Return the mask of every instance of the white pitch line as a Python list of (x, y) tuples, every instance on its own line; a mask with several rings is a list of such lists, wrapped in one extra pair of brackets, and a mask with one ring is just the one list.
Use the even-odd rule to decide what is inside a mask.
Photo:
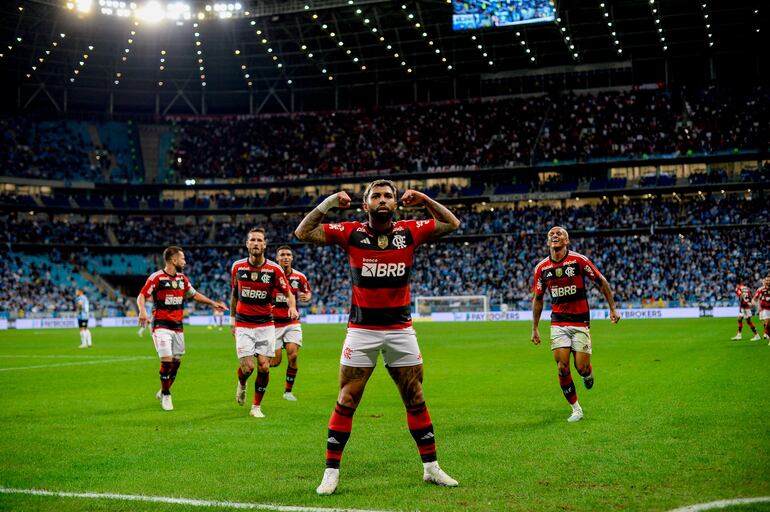
[(37, 489), (20, 489), (0, 487), (0, 494), (21, 494), (41, 496), (49, 496), (94, 499), (106, 499), (160, 503), (176, 504), (201, 507), (214, 507), (244, 509), (269, 510), (284, 512), (388, 512), (384, 511), (357, 509), (293, 506), (256, 503), (248, 503), (180, 498), (158, 496), (130, 495), (110, 493), (81, 493), (52, 491)]
[(720, 500), (706, 503), (696, 504), (682, 507), (671, 510), (670, 512), (697, 512), (716, 509), (721, 509), (735, 505), (739, 505), (759, 503), (770, 503), (770, 496), (765, 497), (741, 498)]
[(29, 358), (52, 359), (54, 358), (59, 359), (84, 359), (113, 358), (116, 356), (106, 355), (46, 355), (24, 354), (21, 355), (17, 354), (0, 354), (0, 358)]
[(112, 359), (103, 359), (87, 361), (73, 362), (53, 364), (28, 366), (20, 367), (0, 368), (0, 372), (20, 370), (35, 369), (60, 367), (80, 365), (88, 365), (109, 363), (118, 362), (124, 362), (136, 360), (156, 359), (154, 357), (148, 356), (142, 356), (140, 357), (127, 357)]

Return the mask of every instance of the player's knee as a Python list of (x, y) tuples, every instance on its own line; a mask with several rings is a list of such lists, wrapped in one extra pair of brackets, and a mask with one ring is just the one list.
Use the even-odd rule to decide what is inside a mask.
[(250, 373), (253, 372), (255, 367), (254, 364), (253, 360), (249, 359), (240, 360), (241, 370), (246, 373)]
[(267, 373), (269, 372), (270, 364), (269, 360), (265, 360), (265, 361), (259, 363), (258, 367), (258, 371), (261, 373)]
[(295, 367), (296, 367), (297, 358), (297, 354), (295, 353), (291, 353), (289, 354), (288, 355), (288, 362), (290, 366)]
[(570, 364), (559, 361), (557, 363), (558, 372), (560, 376), (566, 376), (570, 374), (570, 370), (569, 365)]

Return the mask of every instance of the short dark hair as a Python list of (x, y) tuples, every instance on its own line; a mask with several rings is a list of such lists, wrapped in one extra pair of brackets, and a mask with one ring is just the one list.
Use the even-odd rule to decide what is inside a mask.
[(397, 196), (398, 192), (396, 185), (390, 180), (386, 179), (378, 179), (370, 183), (369, 183), (365, 189), (363, 196), (363, 200), (367, 202), (369, 194), (374, 187), (387, 186), (393, 190), (393, 194)]
[(247, 234), (247, 239), (251, 233), (260, 233), (264, 236), (266, 237), (266, 233), (264, 229), (260, 227), (254, 227), (250, 229)]
[(293, 249), (288, 245), (280, 245), (276, 250), (276, 254), (282, 250), (288, 250), (293, 253)]
[(182, 248), (177, 246), (169, 246), (164, 250), (163, 255), (164, 261), (168, 262), (169, 261), (177, 254), (184, 251), (183, 250)]

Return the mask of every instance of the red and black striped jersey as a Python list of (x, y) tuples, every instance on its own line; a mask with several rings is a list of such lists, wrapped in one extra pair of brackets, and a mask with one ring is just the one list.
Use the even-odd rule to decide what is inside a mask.
[(231, 271), (231, 286), (237, 294), (237, 304), (235, 312), (235, 326), (251, 328), (273, 325), (272, 306), (273, 297), (276, 292), (291, 293), (285, 276), (281, 268), (277, 263), (266, 259), (264, 264), (259, 267), (255, 267), (250, 264), (248, 258), (244, 258), (233, 263)]
[(586, 278), (595, 282), (601, 275), (599, 271), (587, 257), (573, 251), (569, 251), (564, 259), (558, 262), (552, 260), (550, 256), (544, 259), (535, 266), (533, 292), (538, 297), (542, 297), (547, 290), (550, 294), (552, 306), (551, 325), (562, 326), (590, 326), (590, 312), (587, 299), (586, 288)]
[(404, 329), (412, 326), (411, 303), (409, 280), (416, 247), (434, 238), (435, 220), (406, 220), (393, 223), (392, 230), (385, 234), (374, 233), (366, 222), (345, 222), (337, 224), (323, 224), (327, 244), (337, 244), (346, 251), (349, 260), (352, 284), (352, 292), (349, 327), (376, 330)]
[(759, 301), (760, 309), (765, 310), (770, 310), (770, 288), (763, 286), (756, 291), (754, 295), (754, 299)]
[[(299, 319), (291, 320), (288, 314), (288, 300), (285, 294), (276, 291), (273, 300), (273, 318), (276, 326), (282, 326), (300, 323)], [(305, 275), (294, 268), (286, 277), (293, 296), (298, 297), (298, 293), (306, 293), (310, 292), (310, 287), (307, 279)]]
[(152, 329), (163, 328), (179, 332), (183, 332), (184, 300), (196, 294), (188, 279), (183, 273), (177, 273), (173, 275), (167, 273), (162, 269), (149, 276), (140, 293), (153, 301), (152, 322)]
[(739, 299), (741, 309), (751, 308), (751, 300), (752, 296), (750, 288), (748, 286), (740, 284), (736, 288), (735, 292)]

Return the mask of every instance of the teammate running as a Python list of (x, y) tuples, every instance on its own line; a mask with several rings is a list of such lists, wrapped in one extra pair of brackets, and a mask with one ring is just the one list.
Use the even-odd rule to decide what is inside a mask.
[(759, 309), (759, 318), (763, 323), (764, 339), (770, 340), (770, 276), (763, 278), (763, 286), (756, 291), (754, 295), (754, 300), (757, 304)]
[[(273, 317), (276, 329), (275, 348), (275, 354), (269, 366), (276, 367), (280, 365), (282, 358), (282, 349), (285, 348), (288, 360), (287, 364), (286, 379), (283, 398), (289, 401), (297, 401), (293, 393), (293, 388), (298, 370), (297, 361), (299, 349), (302, 345), (302, 331), (299, 319), (290, 319), (288, 315), (288, 300), (286, 295), (278, 292), (273, 299)], [(277, 260), (286, 276), (292, 293), (297, 301), (308, 302), (311, 298), (310, 287), (306, 276), (292, 267), (293, 261), (293, 252), (290, 246), (282, 245), (276, 251)]]
[(550, 249), (550, 256), (539, 262), (535, 269), (533, 291), (533, 317), (532, 342), (536, 345), (540, 344), (539, 323), (543, 307), (543, 298), (546, 290), (550, 292), (552, 305), (551, 324), (551, 349), (557, 364), (560, 385), (565, 397), (573, 410), (567, 421), (574, 422), (583, 419), (583, 412), (580, 406), (570, 370), (570, 354), (574, 354), (574, 366), (583, 379), (586, 389), (592, 389), (594, 382), (591, 361), (592, 348), (590, 333), (590, 313), (587, 300), (586, 279), (599, 282), (601, 292), (609, 304), (611, 322), (616, 324), (620, 320), (609, 284), (589, 259), (582, 255), (568, 250), (569, 236), (564, 227), (554, 226), (548, 233), (547, 245)]
[(254, 399), (249, 415), (258, 418), (266, 417), (260, 407), (269, 380), (270, 360), (274, 355), (276, 333), (272, 313), (272, 300), (276, 293), (283, 293), (287, 298), (288, 309), (287, 315), (290, 320), (297, 320), (296, 300), (290, 289), (285, 274), (279, 265), (265, 258), (266, 244), (265, 231), (260, 228), (253, 228), (248, 232), (246, 246), (250, 257), (233, 262), (232, 268), (231, 322), (239, 362), (236, 400), (239, 405), (244, 405), (245, 401), (247, 380), (255, 368), (254, 356), (257, 358), (257, 375), (255, 379), (255, 392)]
[(91, 333), (88, 326), (90, 311), (90, 303), (88, 299), (85, 295), (83, 289), (78, 288), (76, 291), (76, 303), (77, 317), (80, 334), (81, 343), (78, 348), (88, 348), (92, 346)]
[(185, 299), (190, 298), (200, 303), (206, 304), (223, 311), (228, 309), (225, 304), (213, 301), (195, 290), (182, 272), (186, 264), (184, 252), (180, 247), (170, 246), (164, 250), (163, 257), (165, 264), (164, 268), (150, 275), (137, 298), (138, 320), (141, 327), (148, 325), (148, 316), (146, 310), (146, 300), (152, 298), (153, 303), (152, 318), (152, 336), (155, 347), (160, 359), (160, 376), (161, 388), (156, 395), (164, 411), (172, 411), (173, 407), (170, 390), (181, 364), (181, 358), (185, 353), (183, 326), (184, 305)]
[(300, 240), (321, 244), (340, 246), (348, 254), (353, 288), (348, 329), (340, 360), (340, 388), (336, 406), (329, 421), (325, 472), (316, 492), (321, 495), (333, 494), (338, 486), (340, 461), (351, 432), (353, 416), (381, 351), (387, 369), (398, 388), (407, 413), (407, 425), (415, 441), (424, 466), (423, 480), (434, 484), (453, 487), (459, 485), (438, 466), (433, 426), (425, 402), (422, 386), (423, 374), (422, 357), (412, 325), (409, 279), (415, 247), (457, 230), (461, 223), (449, 210), (423, 193), (408, 189), (401, 198), (404, 206), (423, 205), (433, 218), (429, 220), (393, 221), (397, 203), (397, 188), (390, 180), (377, 180), (368, 185), (364, 193), (363, 207), (368, 216), (368, 222), (346, 222), (335, 224), (321, 224), (326, 213), (334, 207), (347, 208), (352, 204), (349, 196), (343, 190), (328, 197), (302, 220), (294, 233)]
[(757, 341), (761, 339), (755, 326), (752, 320), (753, 311), (751, 302), (752, 296), (750, 288), (746, 286), (740, 279), (735, 292), (739, 299), (739, 314), (737, 318), (738, 326), (738, 330), (736, 335), (730, 340), (737, 341), (742, 339), (743, 320), (746, 319), (747, 323), (754, 334), (750, 341)]

